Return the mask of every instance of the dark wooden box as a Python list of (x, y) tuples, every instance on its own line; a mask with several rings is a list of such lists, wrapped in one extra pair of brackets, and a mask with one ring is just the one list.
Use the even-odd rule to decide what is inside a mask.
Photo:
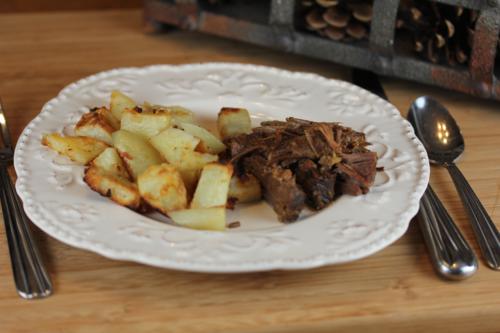
[(145, 0), (144, 15), (146, 27), (151, 30), (158, 30), (164, 25), (174, 26), (183, 29), (196, 30), (212, 34), (305, 55), (355, 67), (371, 70), (379, 74), (398, 77), (443, 87), (486, 98), (500, 100), (500, 85), (495, 72), (495, 63), (500, 25), (500, 0), (441, 0), (435, 1), (480, 11), (476, 22), (469, 65), (462, 67), (453, 67), (435, 64), (420, 59), (410, 54), (399, 53), (395, 46), (395, 26), (400, 0), (374, 0), (373, 15), (368, 42), (352, 44), (334, 41), (316, 36), (298, 29), (294, 23), (298, 6), (294, 0), (277, 0), (245, 2), (236, 2), (231, 5), (219, 6), (215, 9), (202, 0)]

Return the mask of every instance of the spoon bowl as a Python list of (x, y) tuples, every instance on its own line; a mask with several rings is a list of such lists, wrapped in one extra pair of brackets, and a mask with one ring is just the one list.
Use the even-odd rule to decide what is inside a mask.
[(463, 137), (457, 124), (454, 119), (445, 107), (433, 98), (427, 96), (423, 96), (416, 99), (411, 106), (408, 115), (408, 119), (414, 128), (417, 135), (427, 151), (430, 161), (437, 164), (447, 164), (454, 163), (460, 156), (464, 152), (465, 146)]

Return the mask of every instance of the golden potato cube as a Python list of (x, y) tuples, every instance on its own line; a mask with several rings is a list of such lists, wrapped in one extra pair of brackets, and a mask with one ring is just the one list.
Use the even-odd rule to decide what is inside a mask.
[(79, 164), (84, 165), (91, 161), (105, 149), (109, 146), (104, 142), (90, 137), (76, 136), (70, 136), (64, 137), (57, 133), (46, 135), (42, 138), (42, 144), (69, 158), (73, 161)]
[(174, 164), (178, 169), (187, 187), (190, 194), (194, 192), (199, 177), (204, 166), (209, 163), (216, 162), (219, 156), (210, 154), (191, 151), (184, 150), (183, 154), (179, 154), (179, 160), (175, 160)]
[(112, 140), (111, 136), (115, 129), (101, 113), (93, 111), (83, 114), (78, 122), (75, 127), (75, 134), (79, 136), (84, 136), (94, 138), (101, 141), (105, 142), (111, 145), (112, 144)]
[(228, 198), (236, 200), (237, 203), (247, 203), (257, 201), (262, 198), (262, 193), (261, 186), (259, 182), (252, 174), (246, 174), (241, 177), (233, 176), (231, 179), (229, 187)]
[(180, 126), (184, 131), (200, 139), (201, 140), (200, 144), (202, 145), (202, 151), (207, 153), (218, 154), (226, 150), (226, 147), (221, 140), (220, 140), (213, 134), (207, 130), (199, 126), (189, 123), (181, 123)]
[(124, 130), (120, 130), (113, 133), (112, 137), (114, 146), (125, 164), (129, 173), (134, 180), (150, 166), (153, 165), (161, 164), (163, 161), (160, 155), (150, 144), (145, 138), (137, 134)]
[(242, 134), (246, 134), (251, 132), (251, 121), (249, 113), (246, 109), (240, 108), (233, 108), (225, 107), (220, 110), (217, 120), (217, 125), (220, 136), (224, 139)]
[(199, 143), (200, 139), (196, 138), (192, 135), (180, 129), (174, 128), (168, 128), (157, 135), (150, 138), (150, 141), (154, 148), (156, 148), (168, 162), (177, 165), (180, 160), (187, 150), (187, 152), (193, 151)]
[(177, 167), (178, 170), (185, 185), (189, 197), (191, 198), (196, 188), (198, 180), (200, 176), (201, 172), (201, 168), (197, 169), (184, 169)]
[(111, 113), (110, 109), (109, 109), (105, 107), (99, 107), (101, 108), (94, 109), (94, 111), (106, 119), (109, 124), (116, 130), (118, 130), (120, 127), (120, 121)]
[(218, 161), (218, 156), (216, 155), (206, 153), (202, 153), (194, 151), (190, 151), (184, 150), (182, 154), (178, 155), (180, 156), (179, 160), (174, 160), (173, 164), (182, 169), (195, 170), (197, 169), (200, 170), (207, 164), (209, 163)]
[(225, 165), (217, 163), (211, 163), (204, 166), (195, 191), (193, 199), (191, 203), (191, 208), (208, 208), (212, 207), (225, 206), (227, 201), (230, 181), (233, 171), (232, 164)]
[(175, 125), (179, 124), (183, 122), (187, 122), (191, 123), (194, 121), (193, 116), (193, 112), (185, 107), (179, 106), (173, 105), (175, 106), (168, 106), (155, 104), (151, 104), (148, 102), (144, 102), (141, 106), (145, 112), (154, 113), (165, 113), (169, 114), (172, 118), (172, 120)]
[(194, 121), (193, 112), (186, 108), (179, 106), (167, 106), (167, 108), (166, 108), (168, 112), (172, 117), (173, 121), (173, 123), (177, 125), (181, 123), (193, 123)]
[(174, 159), (172, 163), (179, 171), (185, 184), (189, 194), (194, 193), (195, 188), (202, 169), (206, 164), (218, 161), (218, 156), (210, 154), (186, 150), (182, 150), (180, 154), (176, 155), (176, 159)]
[(128, 180), (119, 176), (109, 173), (94, 166), (91, 166), (85, 170), (84, 180), (91, 189), (109, 198), (119, 204), (130, 208), (134, 210), (139, 210), (141, 206), (141, 199), (136, 185)]
[(179, 106), (171, 106), (153, 105), (146, 102), (142, 105), (145, 111), (155, 113), (160, 112), (164, 112), (168, 114), (172, 117), (172, 124), (177, 125), (181, 123), (193, 123), (194, 119), (193, 118), (193, 112), (186, 108)]
[(171, 116), (164, 112), (160, 113), (138, 112), (135, 108), (130, 110), (125, 110), (122, 114), (121, 125), (121, 129), (141, 135), (147, 138), (149, 138), (158, 134), (165, 129), (170, 126), (171, 120)]
[(194, 150), (201, 140), (182, 130), (174, 128), (168, 128), (150, 139), (151, 143), (169, 163), (175, 166), (181, 174), (189, 193), (192, 193), (196, 184), (202, 168), (207, 164), (218, 160), (218, 156), (194, 151)]
[(175, 210), (184, 209), (187, 207), (187, 193), (180, 174), (174, 166), (165, 163), (163, 164), (150, 166), (145, 172), (140, 175), (137, 180), (140, 196), (150, 205), (165, 214)]
[(116, 149), (112, 147), (107, 148), (91, 162), (91, 165), (108, 173), (112, 175), (120, 177), (124, 179), (130, 180), (131, 178), (125, 166)]
[(181, 210), (169, 212), (169, 216), (175, 223), (189, 228), (206, 230), (223, 231), (226, 225), (226, 211), (224, 207), (215, 207), (211, 208), (201, 208)]
[(111, 112), (116, 119), (121, 120), (123, 111), (127, 109), (132, 109), (137, 105), (136, 102), (129, 97), (125, 95), (119, 91), (114, 91), (111, 93), (110, 108)]

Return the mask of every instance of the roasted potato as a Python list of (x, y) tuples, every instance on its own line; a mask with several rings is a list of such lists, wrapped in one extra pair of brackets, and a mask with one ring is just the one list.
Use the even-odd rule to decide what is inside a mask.
[(200, 139), (196, 138), (192, 135), (184, 131), (177, 128), (168, 128), (159, 134), (154, 136), (150, 140), (151, 144), (162, 154), (165, 159), (171, 163), (170, 159), (174, 160), (178, 159), (177, 156), (180, 152), (184, 150), (193, 151), (200, 142)]
[(182, 158), (179, 168), (190, 170), (194, 170), (196, 169), (200, 170), (207, 164), (212, 162), (216, 162), (218, 160), (218, 156), (213, 154), (194, 152), (190, 152), (186, 154)]
[(201, 208), (181, 210), (169, 212), (169, 217), (176, 223), (183, 226), (196, 229), (212, 230), (221, 231), (225, 229), (226, 223), (226, 211), (224, 207), (215, 207), (211, 208)]
[(135, 101), (130, 98), (119, 91), (113, 91), (111, 94), (110, 108), (111, 112), (116, 119), (121, 120), (123, 111), (127, 109), (133, 109), (136, 105)]
[(185, 151), (185, 154), (181, 155), (181, 158), (176, 166), (181, 174), (182, 177), (191, 195), (194, 191), (199, 177), (204, 166), (209, 163), (218, 161), (218, 156), (210, 154), (202, 153), (197, 152)]
[(181, 175), (189, 194), (193, 193), (202, 168), (207, 164), (218, 160), (218, 156), (210, 154), (193, 151), (201, 141), (183, 130), (172, 128), (168, 128), (150, 139), (151, 144), (155, 147), (166, 160), (177, 168)]
[(194, 191), (202, 170), (205, 165), (212, 162), (216, 162), (219, 156), (210, 154), (196, 152), (184, 150), (180, 156), (179, 160), (176, 160), (174, 164), (180, 172), (188, 190), (189, 194), (192, 194)]
[[(189, 123), (181, 123), (179, 126), (186, 132), (200, 139), (201, 141), (200, 143), (202, 152), (212, 153), (213, 154), (218, 154), (224, 151), (226, 147), (217, 137), (207, 130), (199, 126)], [(197, 149), (199, 149), (199, 145)]]
[(236, 200), (237, 203), (247, 203), (256, 201), (260, 200), (262, 196), (262, 192), (261, 187), (259, 182), (252, 174), (246, 174), (241, 177), (236, 176), (232, 176), (229, 187), (228, 198)]
[(104, 142), (90, 137), (76, 136), (68, 136), (64, 137), (57, 133), (51, 133), (53, 134), (45, 135), (42, 139), (42, 144), (54, 150), (60, 154), (66, 156), (78, 164), (85, 165), (92, 160), (109, 146)]
[(158, 165), (153, 165), (149, 167), (137, 178), (137, 182), (140, 194), (145, 201), (150, 205), (165, 214), (169, 214), (169, 212), (181, 209), (185, 209), (187, 206), (187, 192), (180, 174), (174, 166), (165, 163)]
[(101, 108), (96, 108), (91, 110), (92, 112), (96, 112), (97, 113), (106, 119), (109, 124), (116, 130), (120, 129), (120, 121), (111, 113), (110, 109), (109, 109), (105, 107), (99, 107)]
[(157, 135), (153, 136), (150, 140), (151, 144), (155, 147), (166, 160), (177, 167), (182, 167), (185, 169), (197, 169), (185, 164), (190, 164), (190, 156), (195, 154), (194, 150), (200, 142), (200, 139), (196, 138), (190, 134), (177, 128), (168, 128)]
[(136, 185), (128, 180), (100, 169), (93, 165), (85, 170), (84, 180), (90, 188), (104, 196), (108, 197), (119, 204), (130, 208), (137, 211), (141, 206), (141, 198)]
[(193, 113), (189, 109), (179, 106), (169, 106), (166, 108), (168, 112), (172, 117), (173, 121), (174, 124), (187, 123), (193, 123), (194, 119), (193, 118)]
[(201, 173), (201, 168), (195, 169), (184, 169), (176, 167), (181, 175), (183, 181), (185, 185), (186, 189), (188, 193), (188, 197), (191, 198), (194, 193), (195, 189), (196, 189), (197, 183)]
[(91, 162), (91, 165), (108, 173), (119, 177), (124, 179), (131, 180), (131, 178), (123, 162), (115, 148), (111, 147), (107, 148)]
[(172, 163), (179, 171), (185, 184), (189, 194), (193, 194), (202, 170), (205, 165), (212, 162), (216, 162), (219, 156), (210, 154), (197, 152), (193, 151), (183, 150), (181, 154), (177, 155), (178, 159), (175, 159), (173, 163)]
[(186, 108), (179, 106), (169, 106), (153, 105), (146, 102), (142, 106), (144, 110), (154, 113), (160, 112), (161, 113), (165, 113), (169, 114), (172, 118), (172, 124), (177, 125), (181, 123), (193, 123), (193, 112)]
[(101, 141), (105, 142), (110, 145), (112, 144), (112, 140), (111, 136), (115, 129), (101, 113), (93, 111), (83, 114), (78, 122), (75, 127), (75, 134), (79, 136), (84, 136), (94, 138)]
[(167, 161), (175, 166), (180, 170), (200, 170), (208, 163), (218, 161), (218, 156), (194, 151), (201, 140), (184, 131), (176, 128), (168, 128), (150, 139), (151, 144), (154, 146)]
[(229, 186), (233, 170), (232, 164), (225, 165), (218, 163), (209, 163), (203, 167), (191, 204), (191, 208), (225, 207), (227, 201)]
[(113, 133), (112, 137), (114, 146), (117, 150), (120, 156), (124, 162), (130, 175), (131, 175), (134, 180), (150, 166), (153, 165), (161, 164), (163, 161), (160, 155), (150, 144), (146, 139), (139, 135), (125, 130), (120, 130)]
[(220, 110), (217, 120), (217, 125), (220, 136), (224, 139), (242, 134), (251, 133), (251, 121), (249, 113), (246, 109), (240, 108), (231, 108), (225, 107)]
[(151, 113), (149, 112), (138, 112), (137, 109), (128, 109), (123, 111), (122, 115), (121, 124), (121, 129), (141, 135), (147, 138), (149, 138), (158, 134), (163, 130), (170, 126), (171, 120), (171, 116), (164, 112)]
[(207, 164), (218, 160), (218, 156), (216, 155), (194, 151), (200, 142), (200, 139), (180, 129), (174, 128), (168, 128), (150, 139), (151, 144), (155, 147), (166, 160), (177, 168), (180, 173), (189, 194), (193, 193), (201, 173), (201, 169)]

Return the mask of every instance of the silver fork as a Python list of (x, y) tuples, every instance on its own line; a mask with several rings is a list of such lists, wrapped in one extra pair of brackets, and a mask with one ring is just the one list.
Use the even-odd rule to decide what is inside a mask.
[(7, 125), (2, 104), (0, 99), (0, 125), (1, 135), (4, 146), (0, 150), (0, 197), (7, 238), (15, 284), (18, 293), (22, 298), (29, 299), (42, 298), (50, 295), (52, 291), (52, 284), (44, 266), (38, 249), (29, 228), (29, 221), (23, 209), (21, 201), (16, 192), (8, 173), (8, 166), (13, 162), (13, 148), (9, 131)]

